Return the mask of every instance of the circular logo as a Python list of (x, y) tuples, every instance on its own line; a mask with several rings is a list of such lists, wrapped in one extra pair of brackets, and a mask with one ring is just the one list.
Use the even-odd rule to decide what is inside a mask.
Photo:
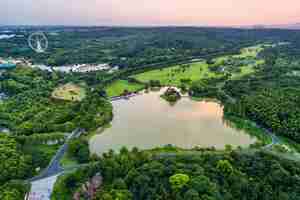
[(31, 49), (38, 53), (42, 53), (45, 52), (48, 47), (48, 41), (46, 35), (42, 32), (35, 32), (30, 35), (28, 39), (28, 44)]

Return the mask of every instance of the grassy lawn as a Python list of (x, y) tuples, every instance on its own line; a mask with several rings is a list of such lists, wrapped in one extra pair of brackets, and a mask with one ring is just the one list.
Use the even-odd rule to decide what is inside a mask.
[[(255, 46), (244, 48), (240, 51), (240, 54), (236, 55), (234, 55), (222, 56), (214, 59), (214, 61), (216, 64), (220, 64), (227, 60), (231, 58), (256, 58), (259, 53), (264, 49), (263, 46), (263, 45), (257, 45)], [(262, 62), (262, 60), (258, 60), (259, 62), (258, 64)], [(268, 46), (269, 45), (264, 45), (266, 46)]]
[(130, 83), (126, 80), (118, 80), (108, 86), (106, 89), (106, 92), (109, 97), (117, 96), (121, 95), (124, 91), (125, 90), (126, 90), (130, 92), (134, 92), (140, 90), (144, 88), (144, 85), (136, 83)]
[(167, 68), (154, 70), (139, 74), (133, 76), (133, 78), (146, 83), (150, 81), (151, 80), (158, 80), (160, 81), (162, 85), (167, 85), (180, 86), (181, 82), (180, 80), (183, 79), (189, 79), (192, 81), (191, 82), (205, 78), (208, 78), (217, 76), (217, 75), (209, 70), (208, 65), (204, 62), (200, 62), (196, 63), (193, 63), (189, 64), (189, 67), (175, 66), (169, 67)]
[(232, 75), (231, 79), (239, 79), (246, 75), (254, 73), (255, 71), (254, 67), (251, 65), (247, 66), (240, 67), (241, 71), (242, 72), (236, 73), (232, 73)]
[[(218, 76), (216, 73), (209, 71), (209, 65), (204, 62), (195, 63), (189, 64), (189, 67), (185, 68), (181, 66), (173, 66), (166, 68), (154, 70), (146, 72), (132, 76), (134, 78), (142, 82), (147, 83), (151, 80), (159, 80), (162, 85), (168, 85), (177, 86), (177, 87), (181, 85), (181, 79), (189, 79), (193, 82), (205, 78), (212, 78)], [(241, 78), (242, 76), (250, 74), (255, 71), (254, 66), (257, 65), (263, 64), (264, 60), (256, 59), (258, 53), (262, 51), (264, 47), (263, 45), (258, 45), (246, 48), (245, 48), (240, 51), (240, 54), (236, 55), (222, 56), (214, 59), (215, 65), (222, 65), (225, 61), (230, 60), (238, 60), (242, 59), (247, 60), (247, 59), (256, 61), (254, 63), (243, 66), (236, 66), (241, 69), (241, 72), (232, 74), (232, 78), (235, 79)]]
[(62, 158), (60, 162), (60, 163), (63, 168), (75, 166), (79, 164), (76, 160), (70, 157), (67, 152), (66, 152)]
[[(238, 55), (232, 55), (219, 57), (214, 59), (216, 65), (223, 65), (226, 66), (226, 64), (224, 65), (224, 62), (231, 60), (232, 61), (237, 60), (237, 63), (239, 59), (251, 61), (250, 62), (249, 64), (245, 64), (240, 66), (235, 66), (239, 68), (240, 68), (241, 71), (237, 73), (232, 73), (232, 79), (238, 79), (246, 75), (248, 75), (255, 72), (255, 66), (261, 65), (264, 64), (265, 61), (262, 59), (257, 59), (258, 54), (263, 50), (265, 46), (272, 46), (270, 45), (265, 45), (259, 44), (261, 45), (258, 45), (242, 49)], [(252, 60), (252, 64), (251, 62)]]
[(240, 53), (239, 57), (257, 57), (258, 53), (262, 51), (264, 49), (262, 45), (255, 45), (257, 46), (248, 47), (241, 50), (241, 55)]
[(86, 93), (85, 89), (77, 85), (70, 83), (63, 85), (57, 88), (53, 91), (52, 96), (53, 98), (65, 100), (70, 101), (81, 101), (84, 97), (85, 99)]

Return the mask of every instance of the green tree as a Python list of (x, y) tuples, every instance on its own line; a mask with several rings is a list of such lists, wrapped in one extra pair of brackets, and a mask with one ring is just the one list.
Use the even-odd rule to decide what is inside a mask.
[(90, 153), (88, 143), (85, 139), (79, 138), (78, 139), (74, 139), (69, 142), (68, 147), (68, 153), (69, 155), (77, 160), (78, 160), (79, 163), (84, 163), (88, 161)]
[(189, 189), (184, 195), (184, 199), (189, 200), (201, 200), (199, 195), (197, 191), (193, 189)]
[(25, 178), (28, 173), (29, 169), (28, 161), (26, 157), (20, 153), (17, 149), (17, 145), (16, 141), (12, 138), (8, 136), (0, 134), (0, 161), (1, 159), (0, 166), (0, 184), (12, 179), (20, 179)]
[(201, 194), (201, 195), (206, 194), (215, 194), (217, 190), (215, 184), (211, 182), (209, 178), (203, 175), (195, 177), (193, 177), (190, 182), (189, 187), (195, 190)]
[(111, 190), (107, 192), (108, 191), (101, 192), (101, 193), (97, 195), (96, 200), (132, 200), (133, 198), (133, 197), (132, 193), (128, 190), (119, 190), (113, 189)]
[(190, 180), (190, 177), (188, 175), (184, 174), (176, 174), (172, 176), (169, 179), (169, 183), (170, 183), (173, 190), (179, 190), (183, 188), (183, 187), (187, 185)]
[(230, 175), (232, 174), (234, 170), (233, 171), (233, 167), (228, 160), (219, 160), (217, 164), (217, 169), (221, 171), (220, 172), (224, 174), (225, 175)]

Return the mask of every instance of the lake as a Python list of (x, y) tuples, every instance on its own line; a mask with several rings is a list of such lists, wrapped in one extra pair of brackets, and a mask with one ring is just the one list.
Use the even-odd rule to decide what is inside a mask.
[(170, 144), (183, 148), (189, 149), (197, 146), (204, 147), (214, 147), (218, 149), (223, 149), (227, 143), (235, 147), (239, 146), (246, 147), (255, 142), (255, 138), (243, 132), (230, 127), (223, 119), (223, 108), (219, 103), (210, 101), (194, 101), (187, 97), (181, 98), (175, 105), (171, 105), (160, 97), (165, 88), (160, 91), (142, 94), (131, 98), (127, 100), (116, 101), (112, 103), (114, 108), (114, 117), (111, 123), (111, 127), (107, 128), (91, 138), (90, 143), (90, 149), (92, 153), (102, 154), (110, 149), (118, 151), (124, 146), (130, 149), (134, 147), (141, 149), (151, 149), (157, 147), (161, 147)]

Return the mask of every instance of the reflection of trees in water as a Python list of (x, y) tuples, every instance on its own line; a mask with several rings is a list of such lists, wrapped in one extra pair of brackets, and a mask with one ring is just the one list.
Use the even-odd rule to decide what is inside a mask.
[(228, 119), (225, 119), (227, 118), (223, 116), (222, 121), (223, 124), (227, 127), (234, 128), (238, 130), (242, 130), (240, 128), (236, 127), (236, 125)]

